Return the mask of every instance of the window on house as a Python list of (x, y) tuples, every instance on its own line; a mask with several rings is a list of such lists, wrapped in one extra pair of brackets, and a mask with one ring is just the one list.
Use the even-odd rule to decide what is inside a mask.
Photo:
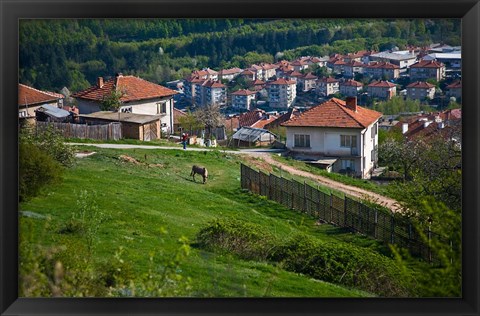
[(120, 109), (121, 113), (132, 113), (132, 107), (124, 107)]
[(310, 146), (310, 135), (306, 135), (296, 134), (294, 136), (294, 147), (298, 147), (309, 148)]
[(340, 146), (342, 147), (353, 148), (357, 147), (357, 139), (356, 135), (340, 135), (341, 139), (341, 143)]
[(167, 108), (166, 101), (162, 102), (157, 103), (157, 114), (166, 114), (167, 112)]
[(22, 117), (27, 117), (27, 111), (19, 111), (19, 117), (24, 118)]
[(351, 171), (355, 171), (355, 161), (353, 160), (341, 160), (342, 169), (346, 169), (344, 170), (350, 169)]
[(376, 123), (372, 126), (371, 133), (371, 138), (374, 138), (377, 133), (378, 133), (377, 126), (378, 123)]

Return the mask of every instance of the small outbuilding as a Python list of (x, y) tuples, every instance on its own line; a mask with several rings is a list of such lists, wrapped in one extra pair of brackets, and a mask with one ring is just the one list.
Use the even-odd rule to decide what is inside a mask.
[(233, 141), (233, 145), (239, 147), (262, 146), (270, 145), (275, 142), (277, 136), (269, 131), (265, 129), (249, 127), (244, 126), (237, 131), (232, 137)]
[(88, 124), (107, 124), (113, 122), (120, 122), (122, 125), (122, 134), (124, 138), (135, 139), (146, 141), (148, 141), (161, 138), (161, 123), (160, 121), (161, 115), (149, 115), (130, 113), (124, 113), (105, 111), (101, 111), (88, 114), (80, 114), (79, 116), (82, 121)]
[(71, 121), (72, 117), (73, 117), (71, 113), (68, 111), (49, 104), (44, 104), (36, 109), (35, 112), (37, 122), (38, 121), (55, 122), (67, 122)]

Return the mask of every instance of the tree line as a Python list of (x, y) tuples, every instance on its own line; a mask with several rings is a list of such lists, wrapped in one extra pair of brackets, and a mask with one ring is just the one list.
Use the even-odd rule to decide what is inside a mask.
[(433, 20), (413, 19), (409, 20), (369, 19), (350, 20), (346, 19), (206, 19), (131, 19), (127, 20), (103, 19), (83, 19), (79, 20), (24, 20), (20, 21), (19, 70), (20, 82), (42, 89), (58, 91), (66, 86), (72, 91), (83, 89), (94, 83), (98, 76), (111, 76), (118, 72), (140, 76), (148, 80), (160, 83), (185, 77), (194, 69), (205, 67), (217, 68), (239, 67), (244, 68), (255, 62), (273, 62), (277, 58), (293, 59), (303, 55), (321, 56), (333, 53), (346, 53), (365, 49), (382, 50), (397, 47), (401, 49), (409, 45), (424, 45), (436, 42), (446, 42), (451, 45), (460, 45), (460, 20), (449, 19)]

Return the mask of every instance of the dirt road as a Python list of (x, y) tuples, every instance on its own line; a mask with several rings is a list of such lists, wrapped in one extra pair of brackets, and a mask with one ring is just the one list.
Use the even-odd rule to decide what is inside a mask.
[(312, 174), (308, 172), (300, 170), (288, 165), (284, 164), (273, 159), (270, 154), (265, 153), (251, 152), (249, 155), (262, 159), (267, 163), (275, 166), (289, 173), (308, 178), (316, 181), (320, 184), (342, 192), (350, 196), (369, 200), (375, 203), (386, 207), (395, 212), (401, 211), (401, 208), (399, 204), (396, 200), (353, 186), (341, 183), (322, 176)]

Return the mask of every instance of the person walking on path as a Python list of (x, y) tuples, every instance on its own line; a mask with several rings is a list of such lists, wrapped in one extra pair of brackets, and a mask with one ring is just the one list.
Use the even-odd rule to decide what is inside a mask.
[(184, 133), (182, 133), (182, 139), (183, 149), (186, 150), (187, 143), (188, 139), (188, 134)]

